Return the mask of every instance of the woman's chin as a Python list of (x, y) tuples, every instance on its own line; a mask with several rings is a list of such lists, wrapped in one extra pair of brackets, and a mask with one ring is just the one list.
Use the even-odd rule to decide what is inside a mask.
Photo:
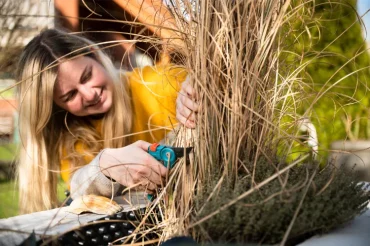
[(106, 113), (110, 110), (112, 106), (112, 102), (111, 98), (107, 98), (103, 103), (102, 101), (101, 112), (102, 113)]

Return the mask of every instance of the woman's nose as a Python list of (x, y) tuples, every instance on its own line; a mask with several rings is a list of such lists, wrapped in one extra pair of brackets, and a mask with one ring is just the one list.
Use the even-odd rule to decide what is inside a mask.
[(86, 85), (80, 85), (79, 91), (83, 98), (86, 102), (94, 102), (96, 101), (98, 96), (99, 96), (96, 90), (95, 89), (90, 87)]

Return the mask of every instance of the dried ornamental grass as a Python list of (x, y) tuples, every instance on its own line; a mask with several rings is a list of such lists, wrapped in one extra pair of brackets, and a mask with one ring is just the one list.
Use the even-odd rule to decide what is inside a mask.
[[(173, 172), (175, 182), (169, 183), (168, 187), (174, 187), (173, 202), (168, 210), (168, 220), (174, 223), (168, 226), (168, 235), (192, 233), (188, 229), (190, 222), (190, 216), (193, 212), (193, 199), (206, 183), (211, 171), (215, 168), (220, 169), (222, 173), (220, 181), (227, 176), (236, 181), (239, 172), (250, 174), (252, 178), (251, 182), (255, 183), (257, 161), (261, 155), (267, 159), (271, 156), (265, 152), (270, 150), (273, 137), (271, 133), (278, 128), (274, 121), (274, 108), (277, 101), (276, 82), (278, 54), (276, 50), (276, 38), (285, 13), (289, 6), (290, 1), (210, 1), (190, 2), (184, 6), (188, 20), (178, 17), (179, 26), (184, 28), (183, 33), (190, 33), (184, 38), (189, 50), (178, 53), (189, 54), (183, 58), (184, 65), (188, 68), (192, 82), (197, 91), (201, 106), (196, 130), (192, 132), (188, 130), (180, 130), (179, 145), (186, 146), (194, 146), (194, 159), (187, 165), (181, 162)], [(251, 168), (246, 167), (240, 160), (240, 156), (248, 156), (248, 160), (254, 163)], [(177, 6), (174, 0), (173, 5)], [(174, 10), (182, 9), (178, 7)]]
[(198, 117), (197, 128), (193, 130), (179, 129), (177, 146), (194, 146), (194, 155), (187, 163), (183, 161), (177, 164), (162, 196), (167, 192), (171, 194), (172, 200), (162, 201), (166, 208), (162, 240), (180, 234), (190, 235), (202, 242), (277, 243), (292, 244), (303, 240), (316, 233), (326, 232), (338, 225), (344, 223), (365, 210), (369, 195), (357, 184), (355, 176), (328, 168), (321, 170), (308, 153), (289, 165), (277, 159), (277, 148), (280, 138), (292, 142), (298, 139), (280, 129), (280, 121), (287, 111), (295, 118), (299, 117), (289, 110), (295, 105), (304, 91), (299, 90), (300, 74), (305, 64), (290, 70), (284, 68), (284, 74), (280, 73), (282, 64), (279, 58), (285, 37), (289, 35), (289, 28), (283, 28), (291, 19), (298, 18), (307, 7), (314, 6), (314, 1), (219, 1), (215, 0), (193, 1), (182, 1), (181, 8), (178, 1), (171, 2), (188, 50), (178, 49), (178, 59), (188, 68), (192, 83), (197, 92), (201, 107)]

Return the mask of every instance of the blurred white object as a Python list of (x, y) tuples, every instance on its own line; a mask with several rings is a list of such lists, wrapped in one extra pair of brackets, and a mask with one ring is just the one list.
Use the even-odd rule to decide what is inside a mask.
[(152, 61), (151, 57), (146, 54), (142, 52), (137, 49), (135, 49), (135, 55), (134, 53), (136, 65), (138, 67), (153, 66), (154, 64), (153, 59)]
[(313, 159), (316, 159), (318, 151), (318, 138), (316, 129), (312, 122), (307, 118), (303, 118), (298, 121), (299, 127), (298, 129), (303, 132), (307, 132), (308, 136), (306, 141), (305, 141), (310, 148), (312, 149), (312, 153)]

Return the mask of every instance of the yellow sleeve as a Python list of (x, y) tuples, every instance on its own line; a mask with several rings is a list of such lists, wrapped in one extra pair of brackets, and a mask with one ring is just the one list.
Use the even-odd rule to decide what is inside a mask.
[[(62, 180), (67, 184), (69, 185), (71, 174), (71, 172), (75, 171), (74, 168), (75, 165), (71, 162), (68, 156), (67, 150), (63, 147), (62, 154), (61, 162), (60, 164), (61, 172), (60, 172)], [(83, 162), (86, 164), (90, 163), (93, 160), (94, 156), (85, 151), (88, 148), (80, 141), (75, 144), (75, 151), (83, 158)]]
[(187, 75), (186, 70), (182, 67), (170, 65), (164, 65), (160, 66), (138, 68), (128, 74), (127, 76), (131, 91), (133, 115), (133, 121), (132, 134), (133, 132), (132, 142), (139, 140), (144, 140), (148, 142), (157, 142), (164, 138), (166, 133), (174, 128), (177, 123), (175, 116), (176, 114), (176, 100), (181, 84), (185, 79)]
[[(72, 163), (71, 158), (68, 158), (70, 153), (67, 150), (65, 146), (62, 146), (61, 153), (60, 170), (61, 170), (60, 174), (64, 182), (65, 181), (68, 185), (71, 172), (75, 171), (74, 168), (76, 165), (81, 166), (81, 165), (85, 165), (91, 162), (95, 156), (92, 155), (89, 150), (89, 147), (81, 141), (77, 141), (74, 145), (74, 150), (76, 153), (80, 158), (78, 159), (78, 163)], [(91, 120), (91, 122), (94, 127), (99, 134), (101, 134), (102, 124), (102, 120), (100, 119), (98, 120)]]

